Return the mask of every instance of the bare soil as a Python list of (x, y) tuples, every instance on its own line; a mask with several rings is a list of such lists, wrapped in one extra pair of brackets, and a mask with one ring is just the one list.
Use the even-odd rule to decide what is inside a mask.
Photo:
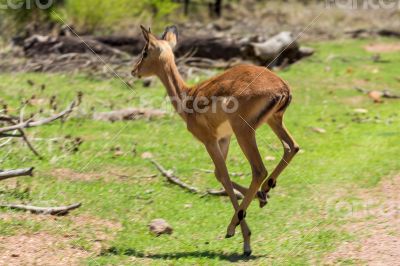
[(55, 177), (60, 180), (82, 181), (88, 181), (99, 180), (104, 174), (102, 175), (98, 173), (83, 173), (77, 172), (71, 169), (65, 168), (57, 168), (59, 169), (54, 169), (51, 174)]
[(4, 237), (0, 237), (0, 247), (1, 251), (0, 256), (0, 264), (3, 265), (78, 265), (80, 259), (89, 257), (90, 253), (86, 251), (72, 247), (69, 243), (70, 239), (67, 237), (57, 236), (42, 232), (34, 234), (20, 235)]
[(129, 180), (134, 181), (139, 176), (145, 178), (149, 178), (154, 176), (150, 174), (138, 172), (132, 173), (125, 169), (115, 168), (111, 168), (101, 172), (79, 172), (72, 169), (66, 168), (58, 168), (51, 171), (51, 175), (59, 180), (78, 181), (91, 181), (102, 180), (106, 182), (127, 181)]
[(369, 52), (380, 53), (391, 52), (395, 52), (400, 51), (400, 43), (384, 44), (376, 43), (374, 44), (369, 44), (364, 47), (365, 50)]
[[(97, 255), (106, 247), (107, 241), (112, 239), (115, 235), (122, 227), (119, 223), (87, 215), (83, 215), (64, 217), (58, 217), (42, 215), (36, 215), (20, 212), (0, 213), (0, 219), (18, 221), (29, 220), (45, 224), (46, 231), (42, 230), (36, 233), (26, 232), (20, 232), (16, 235), (0, 237), (0, 265), (80, 265), (81, 261)], [(89, 246), (84, 248), (74, 242), (82, 238), (87, 242)]]
[(399, 205), (400, 201), (400, 175), (390, 178), (388, 178), (382, 181), (378, 188), (370, 190), (363, 190), (359, 196), (363, 201), (362, 210), (353, 213), (349, 222), (345, 227), (351, 234), (356, 236), (357, 240), (340, 245), (335, 251), (326, 258), (326, 264), (331, 265), (350, 260), (354, 262), (358, 265), (399, 265), (400, 249), (400, 209)]

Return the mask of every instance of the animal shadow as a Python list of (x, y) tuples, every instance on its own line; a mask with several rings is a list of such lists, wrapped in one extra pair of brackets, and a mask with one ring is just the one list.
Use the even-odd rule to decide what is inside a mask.
[(160, 254), (145, 254), (142, 252), (135, 249), (130, 248), (126, 249), (120, 249), (116, 247), (112, 247), (103, 251), (99, 256), (106, 256), (119, 255), (132, 256), (140, 258), (146, 258), (163, 260), (168, 259), (193, 258), (206, 258), (213, 259), (217, 258), (223, 260), (231, 262), (246, 261), (254, 260), (261, 257), (263, 256), (257, 256), (253, 255), (249, 256), (243, 256), (242, 254), (236, 253), (227, 254), (206, 250), (202, 251), (184, 252), (158, 253)]

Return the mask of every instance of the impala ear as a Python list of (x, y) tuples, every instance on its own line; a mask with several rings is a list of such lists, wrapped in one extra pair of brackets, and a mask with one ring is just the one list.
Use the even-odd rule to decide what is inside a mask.
[(147, 29), (142, 25), (140, 25), (143, 35), (146, 41), (149, 42), (149, 39), (150, 27), (148, 32)]
[(162, 39), (168, 42), (173, 50), (175, 46), (176, 46), (178, 37), (178, 30), (176, 26), (175, 25), (171, 26), (167, 26), (162, 36)]

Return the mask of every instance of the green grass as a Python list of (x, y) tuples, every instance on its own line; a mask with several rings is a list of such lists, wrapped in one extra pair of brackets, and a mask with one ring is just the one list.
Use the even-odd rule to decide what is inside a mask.
[[(89, 120), (91, 109), (99, 111), (139, 105), (158, 108), (163, 105), (165, 92), (159, 83), (151, 88), (143, 88), (137, 83), (132, 92), (117, 79), (104, 81), (86, 77), (57, 74), (0, 74), (1, 99), (16, 108), (19, 102), (35, 94), (37, 98), (57, 95), (59, 110), (67, 105), (78, 91), (84, 92), (84, 100), (77, 117), (65, 122), (29, 130), (29, 135), (38, 138), (62, 138), (57, 144), (36, 140), (35, 145), (46, 160), (37, 160), (24, 146), (7, 146), (0, 150), (0, 160), (5, 159), (1, 168), (12, 168), (36, 165), (36, 177), (18, 178), (19, 188), (10, 187), (3, 182), (0, 187), (0, 200), (8, 202), (26, 201), (35, 204), (62, 204), (81, 201), (83, 206), (69, 215), (84, 214), (120, 222), (123, 227), (102, 253), (83, 262), (89, 265), (171, 264), (176, 265), (197, 264), (201, 265), (226, 264), (232, 261), (258, 265), (307, 265), (317, 263), (343, 241), (356, 238), (341, 227), (347, 220), (345, 211), (337, 207), (337, 203), (351, 204), (358, 201), (355, 191), (360, 188), (372, 188), (384, 177), (399, 171), (398, 149), (400, 126), (399, 101), (387, 100), (381, 104), (375, 104), (352, 88), (359, 86), (369, 89), (387, 89), (400, 94), (400, 53), (386, 53), (381, 55), (382, 62), (372, 62), (371, 55), (361, 48), (370, 41), (335, 41), (337, 42), (312, 44), (317, 53), (279, 73), (292, 86), (294, 99), (286, 114), (286, 125), (303, 150), (280, 177), (269, 204), (262, 210), (255, 201), (249, 209), (247, 219), (252, 231), (253, 258), (241, 260), (241, 232), (231, 239), (222, 238), (233, 212), (228, 198), (201, 197), (186, 192), (165, 182), (162, 177), (148, 178), (149, 174), (156, 173), (154, 167), (140, 156), (144, 152), (151, 152), (155, 158), (167, 168), (172, 168), (183, 180), (202, 189), (220, 187), (214, 176), (196, 169), (212, 169), (212, 163), (201, 144), (195, 141), (177, 115), (149, 121), (105, 123)], [(277, 160), (265, 162), (270, 172), (282, 154), (281, 145), (266, 125), (257, 132), (259, 146), (263, 156), (274, 156)], [(250, 184), (250, 169), (236, 142), (233, 141), (228, 159), (229, 171), (247, 173), (245, 178), (233, 177), (242, 184)], [(1, 235), (15, 234), (21, 231), (51, 230), (28, 221), (1, 221)], [(174, 233), (170, 236), (155, 237), (148, 233), (147, 225), (153, 218), (164, 218), (174, 227)], [(69, 168), (79, 173), (88, 173), (99, 178), (91, 180), (80, 180), (57, 177), (52, 170), (60, 168)], [(81, 137), (84, 141), (78, 152), (65, 154), (65, 149), (60, 149), (66, 137)], [(72, 244), (90, 250), (91, 242), (81, 237)], [(111, 148), (120, 146), (125, 154), (114, 158)], [(325, 134), (313, 132), (310, 127), (321, 127), (327, 130)], [(369, 112), (363, 115), (354, 113), (355, 108), (366, 108)], [(129, 178), (118, 178), (115, 173), (125, 173)], [(40, 93), (40, 84), (46, 84), (46, 89)], [(35, 82), (34, 86), (27, 85), (27, 79)], [(36, 107), (28, 107), (25, 112), (33, 111)], [(63, 228), (64, 233), (71, 229), (68, 225)], [(29, 192), (23, 192), (26, 187), (30, 188)]]

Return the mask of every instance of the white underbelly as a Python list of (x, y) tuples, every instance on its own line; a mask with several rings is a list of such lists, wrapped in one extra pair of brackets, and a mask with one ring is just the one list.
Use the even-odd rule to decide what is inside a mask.
[(226, 121), (219, 125), (219, 127), (217, 129), (217, 136), (218, 138), (225, 137), (231, 135), (232, 135), (232, 129), (230, 124), (229, 121)]

